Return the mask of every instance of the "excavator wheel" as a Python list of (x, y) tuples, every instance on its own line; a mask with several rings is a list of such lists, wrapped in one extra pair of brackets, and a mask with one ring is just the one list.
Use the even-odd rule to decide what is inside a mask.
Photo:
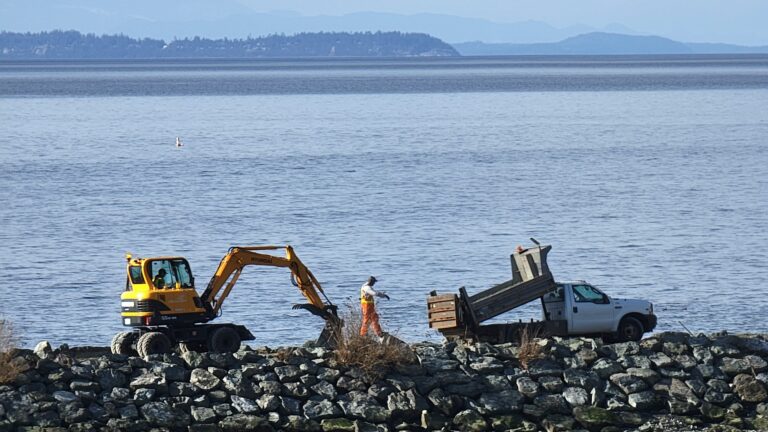
[(226, 352), (235, 352), (239, 350), (241, 342), (240, 336), (234, 328), (226, 327), (220, 327), (211, 333), (208, 342), (208, 350), (211, 352), (225, 353)]
[(111, 352), (114, 354), (119, 354), (132, 356), (137, 354), (137, 353), (133, 346), (137, 339), (137, 334), (133, 332), (120, 332), (113, 337), (111, 344)]
[(164, 334), (160, 332), (151, 332), (143, 334), (138, 340), (137, 345), (138, 354), (142, 357), (154, 354), (164, 354), (171, 351), (172, 344), (169, 338)]

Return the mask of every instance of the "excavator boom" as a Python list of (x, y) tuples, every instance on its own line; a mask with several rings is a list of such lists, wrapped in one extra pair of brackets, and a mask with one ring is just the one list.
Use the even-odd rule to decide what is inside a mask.
[[(202, 302), (208, 313), (217, 316), (221, 309), (223, 303), (229, 295), (245, 267), (251, 265), (256, 265), (278, 267), (285, 267), (290, 270), (292, 282), (309, 302), (309, 304), (298, 306), (329, 320), (329, 315), (335, 316), (336, 308), (325, 295), (321, 285), (314, 275), (298, 257), (291, 246), (233, 246), (222, 259), (201, 297)], [(273, 255), (261, 251), (285, 250), (285, 257)], [(325, 298), (325, 302), (321, 299), (321, 295)]]

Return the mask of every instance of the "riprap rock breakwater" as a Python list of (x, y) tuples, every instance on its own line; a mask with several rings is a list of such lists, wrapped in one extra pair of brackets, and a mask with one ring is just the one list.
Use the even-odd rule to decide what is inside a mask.
[(331, 352), (321, 348), (253, 349), (246, 347), (234, 354), (188, 353), (143, 358), (104, 354), (85, 358), (68, 355), (66, 350), (50, 351), (43, 343), (34, 351), (20, 350), (13, 362), (23, 370), (11, 383), (0, 386), (0, 431), (22, 430), (81, 431), (106, 430), (236, 431), (301, 430), (377, 431), (398, 430), (501, 430), (524, 431), (590, 430), (594, 431), (698, 429), (718, 425), (718, 430), (739, 429), (768, 430), (768, 339), (759, 335), (731, 335), (693, 336), (666, 332), (638, 342), (605, 345), (594, 339), (551, 339), (536, 341), (522, 357), (520, 347), (511, 345), (418, 343), (411, 345), (420, 362), (397, 366), (379, 378), (369, 377), (358, 368), (338, 364)]

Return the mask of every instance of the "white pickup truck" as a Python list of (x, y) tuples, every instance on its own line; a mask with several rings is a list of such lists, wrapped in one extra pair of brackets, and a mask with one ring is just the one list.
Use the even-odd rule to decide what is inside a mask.
[(567, 335), (601, 335), (608, 339), (617, 339), (622, 341), (639, 340), (645, 332), (651, 332), (657, 324), (657, 319), (653, 311), (653, 304), (647, 300), (625, 299), (614, 299), (583, 280), (563, 283), (557, 283), (557, 288), (542, 297), (543, 319), (546, 321), (563, 320), (567, 322)]
[[(520, 247), (511, 255), (512, 279), (470, 296), (462, 286), (457, 294), (438, 294), (433, 290), (427, 299), (429, 325), (448, 338), (471, 338), (496, 343), (517, 340), (525, 329), (532, 330), (541, 336), (555, 335), (560, 336), (579, 335), (600, 336), (609, 341), (618, 340), (622, 341), (639, 340), (644, 333), (652, 331), (658, 323), (651, 303), (644, 300), (614, 299), (584, 281), (561, 283), (555, 282), (547, 263), (547, 255), (552, 246), (542, 246), (532, 238), (536, 246), (529, 248)], [(487, 321), (537, 299), (541, 301), (543, 312), (543, 320), (529, 323), (482, 324)]]

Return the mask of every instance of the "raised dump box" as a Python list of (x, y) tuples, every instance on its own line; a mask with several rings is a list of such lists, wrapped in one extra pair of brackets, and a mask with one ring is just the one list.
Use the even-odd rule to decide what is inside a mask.
[(481, 323), (539, 298), (552, 291), (557, 287), (547, 264), (547, 255), (551, 249), (550, 245), (538, 246), (527, 249), (520, 248), (511, 255), (512, 279), (471, 296), (468, 295), (464, 287), (459, 289), (459, 294), (439, 294), (432, 292), (428, 299), (428, 315), (430, 327), (439, 331), (447, 337), (464, 336), (483, 333)]

